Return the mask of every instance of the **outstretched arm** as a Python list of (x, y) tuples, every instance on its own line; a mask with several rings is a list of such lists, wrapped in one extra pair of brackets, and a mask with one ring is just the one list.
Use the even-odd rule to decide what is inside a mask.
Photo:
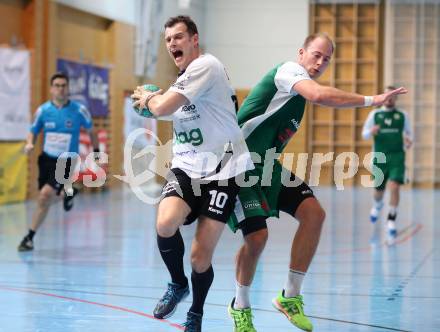
[(332, 87), (320, 85), (320, 84), (312, 80), (303, 80), (296, 83), (292, 88), (306, 99), (314, 103), (321, 104), (327, 106), (340, 108), (349, 107), (357, 107), (380, 106), (389, 98), (396, 95), (408, 93), (406, 89), (402, 87), (394, 90), (388, 91), (382, 94), (371, 96), (365, 96), (355, 93), (348, 92)]

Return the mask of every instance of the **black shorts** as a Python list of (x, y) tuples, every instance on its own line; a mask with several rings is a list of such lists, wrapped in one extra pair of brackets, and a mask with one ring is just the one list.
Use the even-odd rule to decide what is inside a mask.
[[(301, 182), (298, 186), (292, 187), (287, 187), (282, 184), (279, 192), (277, 202), (277, 210), (282, 211), (294, 217), (299, 206), (304, 200), (311, 197), (315, 197), (312, 190), (305, 182), (301, 180)], [(257, 231), (268, 227), (266, 221), (267, 217), (263, 216), (256, 216), (254, 217), (250, 217), (240, 222), (239, 226), (244, 236)], [(297, 177), (292, 173), (290, 180), (294, 181)]]
[[(286, 187), (283, 184), (278, 197), (278, 205), (277, 207), (279, 211), (282, 211), (294, 217), (297, 209), (302, 202), (306, 199), (311, 197), (315, 197), (311, 188), (303, 181), (302, 181), (300, 185), (293, 187)], [(297, 178), (292, 172), (291, 181), (293, 181)]]
[[(234, 208), (235, 200), (240, 187), (236, 184), (235, 178), (219, 181), (209, 181), (201, 179), (191, 179), (182, 169), (174, 168), (169, 175), (167, 181), (162, 190), (162, 198), (176, 196), (181, 197), (188, 205), (191, 209), (190, 215), (188, 215), (184, 224), (187, 225), (193, 222), (200, 216), (205, 216), (221, 222), (226, 223)], [(198, 192), (197, 188), (201, 190)]]
[[(57, 182), (55, 175), (56, 171), (57, 158), (52, 157), (46, 154), (47, 153), (42, 153), (38, 158), (39, 175), (38, 180), (38, 189), (40, 190), (46, 183), (56, 190), (58, 196), (63, 188), (63, 185)], [(72, 161), (72, 158), (67, 158), (65, 170), (64, 174), (64, 178), (67, 179), (70, 173), (70, 169)]]

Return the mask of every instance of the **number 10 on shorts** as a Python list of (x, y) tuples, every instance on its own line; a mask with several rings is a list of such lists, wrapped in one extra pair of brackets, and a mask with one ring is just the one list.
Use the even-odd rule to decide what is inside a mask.
[(219, 192), (216, 190), (212, 190), (208, 192), (211, 195), (210, 206), (216, 207), (222, 209), (225, 205), (227, 201), (228, 197), (228, 195), (227, 194), (223, 192)]

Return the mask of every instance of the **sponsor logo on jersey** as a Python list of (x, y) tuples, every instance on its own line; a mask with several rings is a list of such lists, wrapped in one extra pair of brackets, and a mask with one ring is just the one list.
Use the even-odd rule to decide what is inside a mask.
[(73, 124), (73, 123), (71, 119), (67, 119), (65, 122), (65, 127), (68, 128), (72, 128)]
[(201, 114), (197, 114), (186, 118), (183, 118), (179, 119), (180, 123), (191, 122), (189, 121), (194, 121), (201, 118), (200, 115)]
[(297, 131), (300, 126), (300, 124), (296, 119), (292, 119), (291, 121), (294, 126), (296, 129)]
[(192, 129), (188, 132), (184, 131), (178, 133), (174, 128), (174, 132), (175, 142), (177, 144), (184, 144), (189, 143), (193, 145), (194, 146), (198, 146), (202, 144), (203, 142), (203, 136), (200, 128), (194, 128), (196, 129)]
[(394, 119), (399, 120), (400, 118), (400, 114), (396, 113), (395, 115), (394, 113)]
[(253, 200), (251, 201), (245, 202), (243, 206), (245, 210), (246, 209), (251, 209), (260, 208), (261, 206), (260, 202), (257, 200)]
[(181, 79), (175, 82), (172, 86), (180, 90), (184, 90), (187, 84), (191, 77), (191, 75), (185, 75), (184, 78)]
[(279, 133), (278, 138), (281, 143), (284, 144), (297, 132), (295, 131), (294, 131), (289, 128), (285, 128), (284, 131)]
[(44, 128), (50, 129), (54, 129), (56, 127), (56, 123), (54, 122), (45, 122), (44, 126), (46, 127)]
[(398, 133), (399, 131), (399, 129), (397, 128), (382, 128), (380, 131), (380, 133), (388, 133), (386, 134), (393, 133)]
[(194, 121), (201, 118), (200, 115), (197, 110), (196, 106), (193, 104), (189, 105), (185, 105), (181, 107), (181, 111), (184, 112), (186, 117), (180, 119), (180, 123), (188, 122), (190, 121)]
[(305, 190), (301, 192), (302, 195), (311, 194), (313, 193), (312, 190), (308, 189), (309, 190)]
[[(195, 156), (197, 153), (197, 151), (195, 150), (186, 150), (188, 151), (176, 152), (175, 153), (175, 154), (182, 157), (184, 156), (189, 157), (187, 156), (191, 157)], [(184, 162), (185, 164), (192, 165), (183, 161), (181, 162)]]
[(193, 104), (189, 104), (191, 105), (186, 105), (182, 106), (181, 110), (184, 112), (189, 113), (197, 113), (197, 110), (195, 105)]

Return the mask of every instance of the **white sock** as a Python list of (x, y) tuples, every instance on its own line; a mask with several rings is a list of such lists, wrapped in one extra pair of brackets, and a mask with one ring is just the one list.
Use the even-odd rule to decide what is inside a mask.
[(383, 200), (379, 200), (377, 201), (375, 200), (373, 204), (373, 208), (377, 210), (378, 211), (380, 211), (382, 208), (384, 204), (383, 205)]
[(372, 207), (370, 211), (370, 215), (373, 217), (378, 218), (381, 210), (383, 206), (383, 200), (379, 200), (379, 201), (374, 200), (373, 206)]
[(305, 272), (298, 271), (290, 269), (289, 271), (287, 280), (286, 285), (284, 291), (284, 297), (288, 298), (290, 297), (294, 297), (300, 294), (303, 278), (304, 280)]
[(389, 209), (389, 216), (394, 216), (394, 218), (397, 214), (397, 206), (391, 206), (390, 204)]
[(239, 309), (250, 308), (250, 304), (249, 295), (250, 286), (246, 286), (242, 285), (237, 282), (236, 283), (236, 291), (234, 307), (235, 309)]
[(396, 228), (395, 221), (389, 220), (388, 220), (387, 224), (388, 230), (396, 230)]
[(376, 218), (379, 216), (380, 212), (380, 210), (378, 210), (374, 207), (372, 207), (370, 211), (370, 215), (373, 217), (377, 217)]

